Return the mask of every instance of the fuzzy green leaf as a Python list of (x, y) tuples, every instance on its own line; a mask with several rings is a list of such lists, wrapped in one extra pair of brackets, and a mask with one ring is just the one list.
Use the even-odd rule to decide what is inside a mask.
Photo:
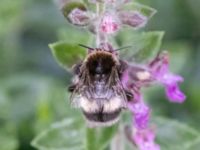
[(70, 68), (72, 65), (83, 60), (86, 55), (86, 50), (77, 45), (71, 43), (65, 42), (56, 42), (58, 43), (50, 44), (49, 46), (51, 49), (52, 53), (54, 57), (60, 65), (66, 69)]
[(32, 141), (32, 146), (33, 146), (40, 150), (82, 150), (84, 149), (83, 145), (84, 133), (83, 127), (84, 127), (78, 119), (70, 119), (70, 118), (54, 124), (48, 129), (44, 131), (37, 137)]
[[(111, 127), (105, 128), (86, 128), (82, 119), (78, 119), (78, 117), (73, 116), (76, 118), (70, 118), (54, 124), (48, 129), (44, 131), (32, 141), (32, 146), (40, 150), (95, 150), (104, 150), (110, 143), (117, 130), (118, 126), (119, 125), (115, 125)], [(84, 129), (88, 129), (86, 131), (86, 133)]]
[(199, 150), (200, 144), (200, 138), (190, 144), (187, 149), (188, 150)]
[(86, 140), (86, 150), (104, 150), (110, 143), (113, 137), (116, 133), (118, 128), (118, 125), (115, 125), (110, 127), (104, 128), (87, 128), (86, 133), (87, 137)]
[(157, 140), (160, 145), (162, 150), (173, 150), (171, 149), (178, 150), (189, 150), (189, 147), (192, 147), (194, 142), (199, 139), (200, 135), (200, 133), (192, 128), (184, 124), (183, 123), (168, 119), (160, 118), (156, 118), (153, 122), (157, 127)]
[(128, 3), (125, 5), (124, 5), (123, 9), (128, 10), (138, 11), (139, 12), (145, 16), (149, 19), (157, 12), (155, 9), (150, 7), (146, 5), (141, 4), (136, 2), (131, 2), (133, 3)]
[(124, 58), (129, 61), (140, 62), (144, 62), (149, 60), (156, 56), (157, 53), (159, 52), (162, 40), (164, 33), (162, 32), (157, 31), (151, 32), (145, 32), (141, 33), (131, 32), (129, 30), (129, 34), (128, 32), (123, 33), (120, 37), (119, 35), (118, 40), (119, 44), (132, 46), (133, 47), (128, 50), (121, 51), (121, 57)]
[(2, 146), (0, 146), (2, 150), (16, 150), (18, 148), (19, 144), (17, 138), (15, 129), (12, 125), (8, 124), (2, 125), (2, 121), (1, 123), (0, 130), (0, 145)]

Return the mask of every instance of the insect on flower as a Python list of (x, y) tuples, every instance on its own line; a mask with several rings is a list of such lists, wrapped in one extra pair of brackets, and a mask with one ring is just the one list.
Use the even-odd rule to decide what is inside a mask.
[(85, 59), (80, 63), (74, 65), (73, 70), (75, 75), (73, 83), (69, 88), (69, 91), (72, 92), (71, 101), (73, 106), (82, 110), (85, 117), (87, 121), (89, 126), (107, 126), (111, 125), (115, 123), (119, 120), (120, 113), (123, 109), (127, 107), (127, 101), (133, 98), (132, 93), (124, 89), (121, 82), (122, 74), (125, 70), (127, 66), (125, 62), (119, 59), (115, 52), (118, 50), (105, 50), (97, 48), (91, 48), (81, 45), (82, 46), (88, 48), (89, 52)]

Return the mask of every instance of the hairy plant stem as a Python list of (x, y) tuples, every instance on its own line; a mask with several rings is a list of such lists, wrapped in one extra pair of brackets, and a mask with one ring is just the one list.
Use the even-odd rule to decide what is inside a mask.
[(125, 137), (124, 136), (123, 129), (123, 125), (120, 123), (117, 134), (115, 135), (111, 143), (111, 150), (125, 150), (124, 147), (125, 149), (124, 141)]
[[(99, 22), (98, 21), (96, 28), (96, 38), (95, 36), (96, 40), (96, 46), (99, 47), (101, 43), (107, 41), (107, 36), (105, 34), (101, 33), (99, 26)], [(106, 4), (104, 3), (96, 3), (96, 16), (99, 21), (100, 21), (100, 17), (101, 18), (103, 13), (105, 13)]]

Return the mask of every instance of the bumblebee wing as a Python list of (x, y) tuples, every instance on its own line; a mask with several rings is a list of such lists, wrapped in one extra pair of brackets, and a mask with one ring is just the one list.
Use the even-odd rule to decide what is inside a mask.
[(126, 93), (120, 80), (119, 76), (117, 72), (117, 69), (112, 69), (111, 76), (110, 80), (109, 78), (109, 82), (110, 86), (114, 89), (112, 90), (116, 92), (115, 95), (118, 95), (119, 100), (120, 98), (122, 108), (126, 108), (127, 106), (127, 98)]
[(73, 108), (80, 108), (80, 102), (81, 98), (82, 98), (80, 94), (74, 93), (73, 92), (70, 98), (70, 103)]
[(82, 97), (83, 99), (82, 93), (84, 93), (84, 89), (88, 86), (90, 86), (87, 84), (90, 84), (86, 81), (88, 81), (87, 71), (84, 71), (81, 76), (78, 83), (75, 85), (74, 84), (74, 88), (73, 90), (70, 98), (71, 104), (72, 107), (76, 108), (80, 108), (81, 104), (81, 103)]

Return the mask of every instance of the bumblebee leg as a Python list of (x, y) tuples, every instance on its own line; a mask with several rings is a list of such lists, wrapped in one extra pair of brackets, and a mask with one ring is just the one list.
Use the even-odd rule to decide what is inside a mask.
[(75, 64), (72, 68), (73, 73), (77, 75), (81, 74), (80, 73), (80, 67), (82, 66), (82, 62), (80, 63)]
[(75, 90), (76, 86), (77, 85), (73, 84), (69, 86), (68, 89), (69, 92), (73, 92)]
[(126, 97), (128, 101), (131, 101), (134, 97), (132, 93), (128, 91), (125, 91)]

